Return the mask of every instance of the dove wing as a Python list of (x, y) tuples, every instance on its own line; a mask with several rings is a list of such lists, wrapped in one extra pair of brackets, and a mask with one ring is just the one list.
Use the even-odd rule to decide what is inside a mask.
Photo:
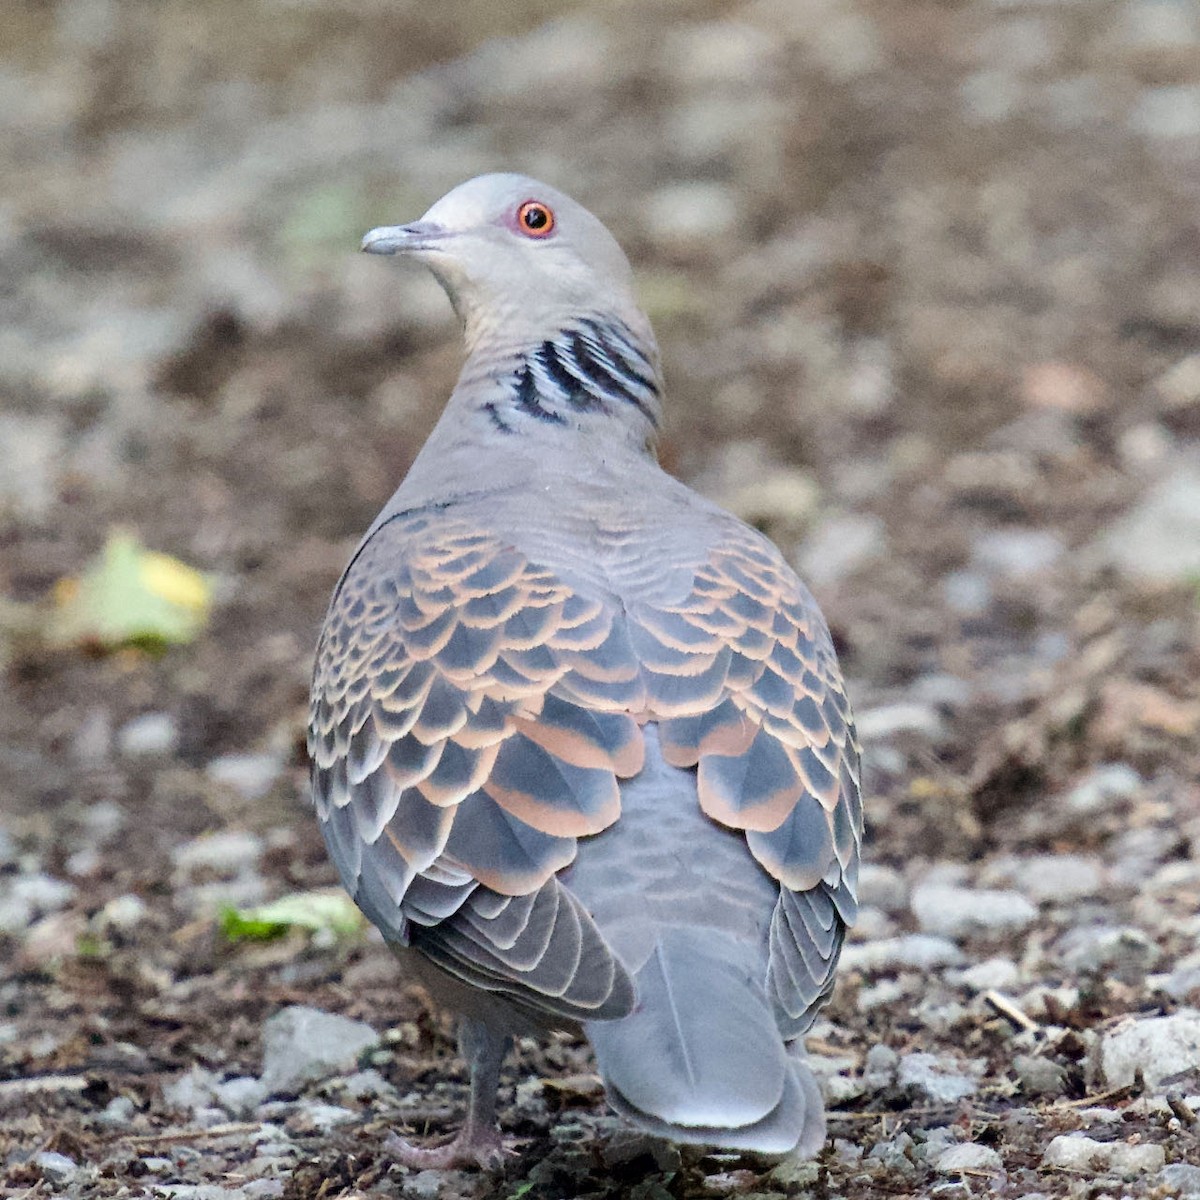
[(768, 541), (729, 518), (677, 604), (626, 602), (534, 561), (478, 520), (431, 508), (393, 515), (371, 534), (346, 571), (331, 603), (315, 665), (309, 735), (315, 801), (326, 840), (345, 886), (390, 939), (412, 945), (452, 974), (541, 1013), (579, 1021), (623, 1017), (634, 1005), (631, 979), (582, 904), (556, 876), (575, 856), (578, 841), (619, 819), (621, 781), (639, 773), (645, 752), (640, 722), (657, 721), (664, 757), (675, 766), (696, 767), (699, 804), (712, 819), (745, 832), (750, 851), (782, 888), (770, 931), (768, 987), (784, 1027), (802, 1030), (829, 989), (845, 923), (853, 918), (853, 893), (862, 825), (857, 746), (829, 635), (814, 602)]

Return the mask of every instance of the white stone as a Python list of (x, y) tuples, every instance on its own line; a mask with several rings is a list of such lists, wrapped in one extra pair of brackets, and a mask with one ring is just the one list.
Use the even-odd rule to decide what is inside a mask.
[(40, 1170), (47, 1181), (53, 1184), (64, 1184), (70, 1181), (79, 1171), (79, 1166), (74, 1160), (63, 1154), (51, 1151), (41, 1151), (34, 1156), (33, 1165)]
[(116, 930), (120, 932), (130, 932), (143, 922), (147, 912), (147, 906), (141, 898), (134, 894), (123, 894), (107, 902), (97, 915), (96, 921), (101, 927)]
[(1159, 962), (1162, 951), (1146, 933), (1133, 927), (1099, 926), (1084, 926), (1068, 930), (1059, 940), (1055, 947), (1063, 963), (1073, 971), (1105, 970), (1123, 979), (1139, 979)]
[(955, 1065), (934, 1054), (915, 1052), (901, 1056), (897, 1078), (898, 1085), (903, 1088), (913, 1088), (935, 1102), (950, 1103), (975, 1093), (979, 1088), (975, 1079), (959, 1071)]
[(1194, 4), (1177, 0), (1130, 0), (1124, 8), (1121, 24), (1120, 36), (1125, 45), (1139, 50), (1160, 51), (1194, 47), (1200, 42), (1200, 21)]
[(1169, 1195), (1182, 1197), (1186, 1200), (1195, 1197), (1200, 1197), (1200, 1166), (1183, 1163), (1174, 1163), (1165, 1167), (1158, 1176), (1158, 1183)]
[(371, 1025), (305, 1006), (291, 1006), (275, 1014), (263, 1024), (263, 1063), (262, 1081), (270, 1094), (289, 1093), (299, 1090), (305, 1083), (354, 1066), (360, 1054), (380, 1041)]
[(1063, 1067), (1049, 1059), (1032, 1055), (1017, 1055), (1013, 1062), (1013, 1067), (1024, 1092), (1039, 1096), (1062, 1094), (1066, 1087), (1066, 1073)]
[(878, 1091), (890, 1086), (895, 1079), (900, 1057), (896, 1051), (884, 1044), (878, 1043), (869, 1049), (864, 1060), (863, 1075), (864, 1084), (871, 1090)]
[(860, 866), (858, 882), (858, 896), (860, 905), (877, 908), (889, 913), (901, 912), (908, 904), (908, 887), (899, 872), (883, 864), (865, 863)]
[(315, 1127), (323, 1132), (327, 1132), (334, 1127), (351, 1122), (358, 1119), (358, 1114), (352, 1110), (340, 1106), (317, 1102), (305, 1102), (298, 1110), (310, 1119)]
[(869, 973), (893, 970), (900, 967), (910, 967), (926, 970), (962, 963), (964, 957), (963, 952), (952, 942), (944, 938), (917, 934), (913, 934), (870, 943), (846, 945), (843, 949), (840, 962), (843, 970), (857, 970)]
[[(354, 1099), (364, 1100), (393, 1095), (396, 1090), (375, 1068), (368, 1068), (347, 1077), (342, 1083), (343, 1090)], [(540, 1091), (543, 1081), (536, 1079)]]
[(934, 672), (920, 677), (911, 684), (910, 692), (913, 698), (921, 702), (939, 707), (954, 709), (963, 707), (969, 703), (974, 693), (974, 688), (968, 680), (946, 672)]
[(257, 1078), (246, 1076), (240, 1076), (229, 1079), (217, 1084), (213, 1088), (213, 1095), (217, 1103), (230, 1114), (237, 1117), (247, 1117), (267, 1098), (267, 1087)]
[(1132, 1083), (1139, 1068), (1149, 1090), (1156, 1090), (1162, 1082), (1179, 1073), (1200, 1069), (1200, 1010), (1183, 1009), (1169, 1016), (1148, 1018), (1119, 1026), (1102, 1037), (1099, 1053), (1102, 1070), (1107, 1087), (1118, 1087)]
[(1068, 1170), (1085, 1171), (1092, 1166), (1097, 1159), (1106, 1156), (1107, 1145), (1080, 1134), (1067, 1134), (1054, 1137), (1043, 1154), (1042, 1163), (1044, 1167), (1059, 1168)]
[(935, 1162), (935, 1170), (941, 1174), (955, 1174), (967, 1171), (996, 1171), (1002, 1169), (1002, 1161), (1000, 1156), (995, 1150), (973, 1143), (963, 1143), (944, 1150), (939, 1154)]
[(1013, 114), (1021, 99), (1021, 82), (1008, 70), (987, 69), (974, 72), (966, 78), (960, 86), (959, 94), (967, 118), (976, 124), (990, 124), (1005, 120)]
[(738, 222), (738, 205), (734, 191), (724, 184), (697, 180), (666, 185), (651, 195), (645, 203), (645, 218), (651, 234), (659, 244), (675, 250), (692, 250), (731, 233)]
[(244, 1195), (254, 1200), (261, 1198), (265, 1200), (277, 1200), (284, 1195), (284, 1181), (280, 1179), (263, 1178), (250, 1181), (242, 1185), (241, 1189)]
[(942, 580), (942, 589), (944, 598), (948, 606), (958, 615), (966, 617), (975, 617), (983, 615), (988, 609), (992, 601), (992, 587), (986, 575), (979, 571), (965, 570), (958, 570), (948, 573)]
[(236, 791), (246, 800), (256, 800), (265, 795), (280, 776), (285, 765), (277, 755), (267, 754), (236, 754), (217, 757), (206, 766), (206, 773), (211, 779)]
[(956, 982), (976, 992), (1010, 989), (1020, 982), (1020, 972), (1017, 964), (1010, 959), (1002, 957), (992, 957), (963, 970), (947, 973), (947, 982)]
[(225, 878), (236, 876), (254, 867), (262, 855), (264, 848), (262, 839), (256, 835), (245, 831), (227, 830), (194, 839), (175, 848), (172, 855), (175, 866), (185, 873), (213, 871)]
[(1130, 115), (1130, 123), (1134, 130), (1155, 139), (1170, 140), (1200, 137), (1200, 85), (1174, 85), (1147, 89), (1142, 92)]
[(1021, 931), (1037, 920), (1037, 911), (1024, 896), (1015, 891), (999, 890), (978, 890), (938, 884), (921, 884), (913, 892), (912, 909), (922, 930), (928, 933), (954, 938), (965, 937), (975, 933)]
[(886, 739), (904, 733), (915, 733), (931, 739), (940, 737), (943, 732), (943, 722), (935, 709), (928, 705), (907, 701), (900, 702), (865, 710), (856, 715), (856, 726), (863, 742)]
[(37, 521), (47, 515), (56, 498), (58, 476), (64, 465), (64, 429), (57, 417), (44, 414), (22, 413), (0, 413), (0, 444), (5, 450), (0, 456), (0, 514), (10, 512)]
[(198, 1065), (194, 1065), (188, 1071), (163, 1086), (162, 1093), (164, 1102), (169, 1108), (193, 1114), (200, 1109), (209, 1106), (212, 1101), (217, 1082), (216, 1076), (210, 1071)]
[(76, 896), (74, 885), (39, 872), (17, 876), (0, 895), (0, 932), (21, 933), (38, 918), (61, 910)]
[(1200, 574), (1200, 456), (1194, 454), (1182, 458), (1172, 467), (1166, 466), (1139, 501), (1096, 543), (1099, 556), (1130, 578), (1153, 584), (1168, 585), (1186, 583)]
[(1177, 362), (1156, 380), (1156, 388), (1172, 410), (1180, 410), (1200, 403), (1200, 354), (1191, 354)]
[(1092, 1171), (1108, 1171), (1122, 1176), (1131, 1177), (1161, 1170), (1165, 1163), (1165, 1149), (1159, 1144), (1130, 1145), (1122, 1142), (1107, 1142), (1095, 1140), (1080, 1134), (1057, 1135), (1050, 1143), (1043, 1156), (1043, 1166), (1083, 1172)]
[(134, 1101), (126, 1096), (119, 1096), (112, 1099), (97, 1116), (97, 1121), (106, 1128), (126, 1131), (136, 1112)]
[(856, 1006), (859, 1012), (865, 1013), (880, 1007), (891, 1007), (914, 990), (909, 979), (884, 979), (873, 985), (861, 987), (856, 998)]
[(759, 477), (748, 482), (743, 479), (727, 498), (728, 505), (734, 513), (749, 523), (762, 527), (780, 527), (784, 529), (800, 529), (810, 521), (820, 499), (820, 487), (812, 474), (801, 468), (780, 466), (759, 473)]
[(971, 553), (973, 563), (984, 571), (1017, 579), (1025, 579), (1048, 570), (1060, 561), (1066, 548), (1060, 536), (1049, 530), (1003, 528), (985, 531), (974, 540)]
[(1010, 873), (1013, 884), (1035, 903), (1046, 902), (1062, 903), (1101, 894), (1104, 887), (1103, 867), (1098, 859), (1080, 855), (1061, 854), (1033, 856), (1018, 862)]
[(664, 71), (674, 76), (691, 89), (703, 91), (731, 86), (741, 88), (747, 79), (756, 77), (779, 51), (778, 45), (764, 30), (740, 21), (720, 20), (700, 23), (667, 23), (661, 35), (660, 56)]
[(799, 556), (800, 574), (815, 587), (827, 586), (839, 582), (883, 555), (886, 547), (886, 533), (884, 523), (879, 517), (865, 514), (838, 514), (821, 523), (800, 547)]
[(117, 733), (117, 744), (121, 753), (130, 757), (152, 757), (165, 756), (174, 752), (178, 745), (179, 733), (174, 717), (170, 713), (156, 712), (143, 714), (130, 720)]
[(1090, 814), (1099, 812), (1111, 806), (1112, 802), (1126, 799), (1136, 794), (1143, 786), (1143, 780), (1134, 768), (1124, 763), (1108, 763), (1095, 768), (1082, 778), (1066, 795), (1065, 804), (1068, 809), (1077, 814)]

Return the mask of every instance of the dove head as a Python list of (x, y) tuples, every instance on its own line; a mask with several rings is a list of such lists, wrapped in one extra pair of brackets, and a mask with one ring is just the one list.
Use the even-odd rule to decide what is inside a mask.
[(652, 348), (652, 334), (634, 298), (630, 265), (615, 239), (595, 216), (558, 190), (520, 174), (488, 174), (464, 182), (435, 203), (421, 218), (411, 224), (373, 229), (362, 242), (364, 252), (409, 257), (427, 266), (443, 286), (463, 322), (469, 349), (484, 345), (506, 349), (551, 338), (578, 318), (617, 319)]

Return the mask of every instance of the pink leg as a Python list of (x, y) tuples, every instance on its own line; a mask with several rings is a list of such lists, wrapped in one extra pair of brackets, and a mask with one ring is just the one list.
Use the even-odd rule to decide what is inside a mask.
[(493, 1170), (501, 1166), (507, 1154), (496, 1126), (496, 1104), (500, 1068), (509, 1044), (508, 1036), (497, 1034), (482, 1023), (470, 1018), (461, 1018), (458, 1037), (460, 1053), (468, 1064), (470, 1073), (470, 1096), (467, 1115), (463, 1126), (454, 1138), (441, 1146), (419, 1147), (393, 1133), (385, 1139), (384, 1147), (400, 1164), (415, 1169), (479, 1168)]

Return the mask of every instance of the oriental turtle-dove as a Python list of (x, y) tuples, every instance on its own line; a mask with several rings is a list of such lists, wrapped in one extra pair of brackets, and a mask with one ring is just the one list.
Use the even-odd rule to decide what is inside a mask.
[(442, 416), (403, 482), (368, 531), (337, 586), (317, 648), (309, 734), (315, 801), (325, 839), (344, 885), (417, 977), (460, 1017), (460, 1047), (471, 1068), (467, 1122), (450, 1144), (427, 1149), (388, 1139), (399, 1161), (418, 1167), (497, 1163), (496, 1092), (500, 1063), (513, 1033), (581, 1029), (591, 1041), (610, 1104), (637, 1127), (681, 1143), (811, 1156), (825, 1139), (821, 1097), (799, 1041), (830, 993), (845, 929), (853, 920), (862, 823), (858, 746), (831, 639), (817, 604), (772, 543), (662, 470), (654, 457), (662, 394), (657, 348), (620, 247), (594, 216), (558, 191), (520, 175), (487, 175), (455, 188), (415, 223), (369, 232), (363, 250), (421, 261), (445, 287), (464, 325), (469, 357)]

